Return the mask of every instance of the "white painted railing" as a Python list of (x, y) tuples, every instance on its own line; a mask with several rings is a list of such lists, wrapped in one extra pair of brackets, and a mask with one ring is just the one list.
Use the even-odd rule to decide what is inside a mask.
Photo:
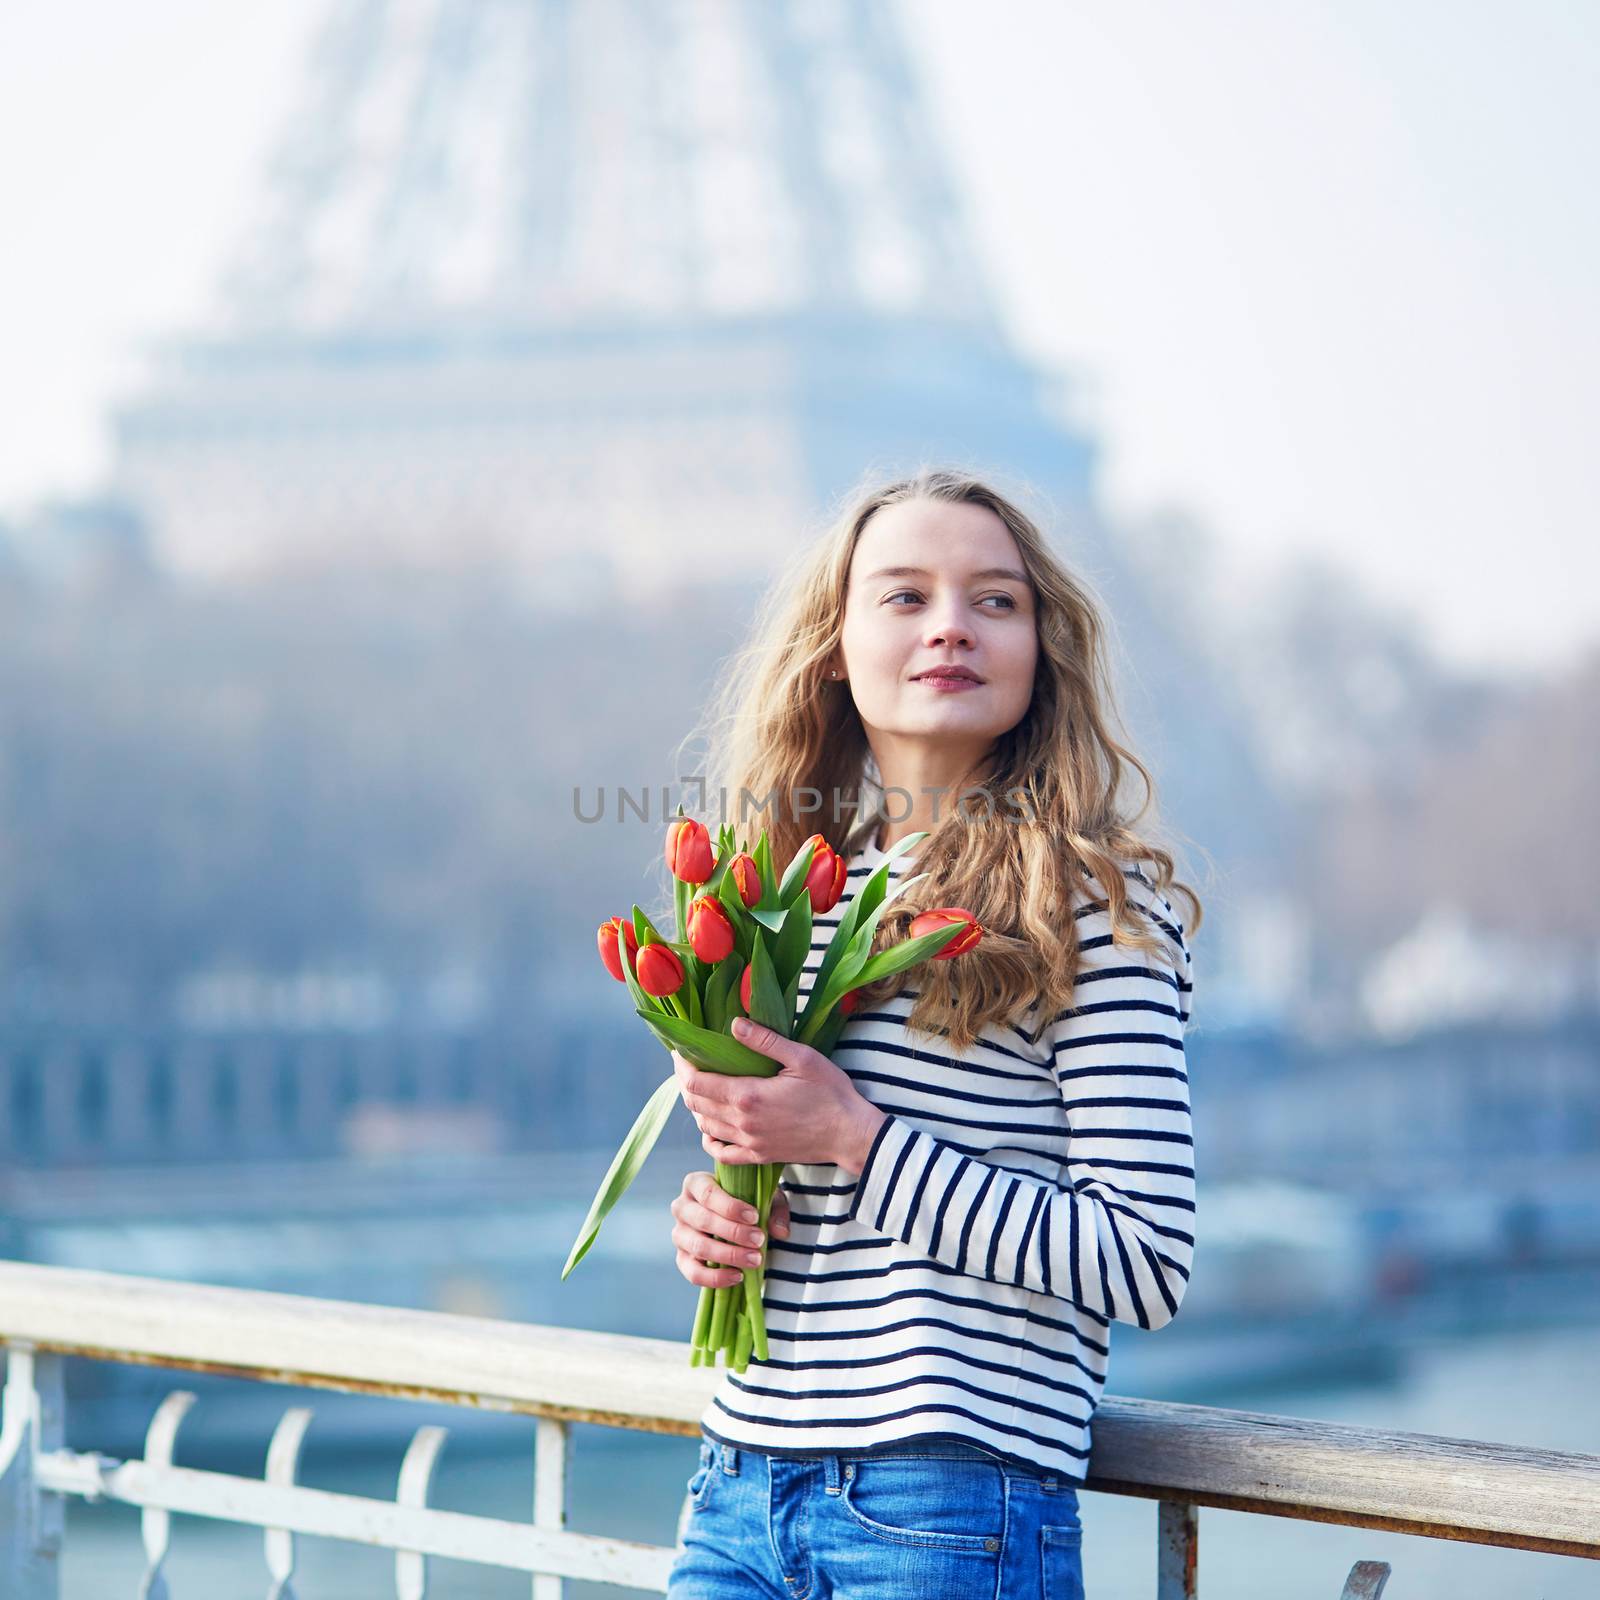
[[(291, 1600), (295, 1534), (342, 1539), (393, 1550), (399, 1600), (424, 1600), (429, 1555), (528, 1572), (535, 1600), (558, 1600), (566, 1576), (663, 1593), (676, 1549), (566, 1531), (567, 1426), (575, 1421), (691, 1436), (721, 1374), (688, 1366), (685, 1346), (671, 1342), (20, 1263), (0, 1262), (0, 1338), (9, 1358), (0, 1425), (0, 1594), (7, 1600), (57, 1600), (66, 1496), (140, 1506), (147, 1567), (140, 1600), (167, 1600), (163, 1572), (173, 1511), (262, 1528), (271, 1600)], [(1600, 1559), (1600, 1458), (1105, 1395), (1095, 1417), (1088, 1489), (1158, 1500), (1157, 1600), (1184, 1600), (1197, 1594), (1197, 1507), (1204, 1505)], [(426, 1503), (444, 1429), (419, 1427), (404, 1458), (393, 1502), (313, 1489), (294, 1480), (309, 1407), (291, 1407), (275, 1427), (262, 1480), (176, 1466), (172, 1446), (193, 1393), (176, 1389), (157, 1408), (138, 1461), (63, 1448), (62, 1356), (210, 1371), (280, 1384), (435, 1401), (538, 1417), (534, 1502), (529, 1523), (441, 1511)], [(1344, 1600), (1378, 1600), (1390, 1569), (1382, 1562), (1357, 1562), (1345, 1582)]]

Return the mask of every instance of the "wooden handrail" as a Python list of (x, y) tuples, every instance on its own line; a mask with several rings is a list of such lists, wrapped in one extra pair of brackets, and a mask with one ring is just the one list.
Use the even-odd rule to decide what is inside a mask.
[[(0, 1340), (96, 1359), (211, 1371), (277, 1383), (398, 1396), (670, 1434), (694, 1435), (722, 1371), (689, 1367), (686, 1345), (661, 1340), (52, 1266), (0, 1261)], [(1088, 1489), (1600, 1559), (1600, 1457), (1106, 1394), (1094, 1416)]]
[(665, 1433), (693, 1435), (721, 1373), (689, 1366), (687, 1346), (655, 1339), (55, 1266), (0, 1261), (0, 1339), (27, 1341), (38, 1349), (109, 1360), (215, 1372), (289, 1385), (403, 1397)]
[(1091, 1425), (1090, 1489), (1405, 1533), (1600, 1559), (1600, 1457), (1310, 1419), (1105, 1395)]

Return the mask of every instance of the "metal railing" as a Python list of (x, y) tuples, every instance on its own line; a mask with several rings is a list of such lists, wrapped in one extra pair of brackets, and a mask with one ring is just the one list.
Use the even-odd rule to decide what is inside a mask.
[[(663, 1594), (676, 1549), (566, 1531), (567, 1427), (582, 1422), (693, 1437), (721, 1373), (688, 1367), (684, 1347), (672, 1342), (65, 1268), (0, 1261), (0, 1338), (9, 1358), (0, 1424), (0, 1591), (10, 1600), (56, 1600), (67, 1496), (139, 1506), (147, 1565), (141, 1596), (162, 1600), (172, 1512), (262, 1528), (272, 1600), (291, 1600), (295, 1534), (346, 1540), (395, 1551), (395, 1591), (400, 1600), (424, 1600), (430, 1555), (527, 1572), (535, 1600), (558, 1600), (568, 1576)], [(1106, 1395), (1095, 1414), (1087, 1489), (1158, 1500), (1157, 1600), (1191, 1600), (1197, 1593), (1197, 1508), (1206, 1506), (1600, 1559), (1600, 1457)], [(419, 1427), (404, 1457), (393, 1502), (321, 1490), (294, 1481), (310, 1407), (290, 1407), (275, 1427), (262, 1479), (176, 1466), (172, 1447), (193, 1393), (176, 1389), (157, 1406), (140, 1460), (63, 1448), (63, 1356), (210, 1372), (279, 1384), (449, 1403), (538, 1418), (532, 1521), (514, 1522), (430, 1508), (427, 1493), (446, 1430)], [(1390, 1571), (1386, 1563), (1360, 1561), (1345, 1579), (1344, 1600), (1378, 1600)]]

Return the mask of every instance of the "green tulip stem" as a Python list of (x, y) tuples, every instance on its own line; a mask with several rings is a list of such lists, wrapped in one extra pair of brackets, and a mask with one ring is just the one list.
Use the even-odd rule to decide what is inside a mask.
[(732, 1343), (734, 1318), (738, 1315), (732, 1287), (721, 1287), (716, 1290), (717, 1302), (713, 1314), (712, 1346), (716, 1352), (726, 1352)]
[(710, 1325), (712, 1288), (704, 1285), (701, 1290), (691, 1342), (694, 1349), (697, 1354), (706, 1348)]
[(750, 1268), (744, 1273), (743, 1287), (745, 1316), (741, 1324), (741, 1328), (751, 1330), (753, 1344), (755, 1328), (761, 1327), (760, 1345), (765, 1346), (764, 1328), (762, 1324), (762, 1292), (760, 1282), (761, 1268)]

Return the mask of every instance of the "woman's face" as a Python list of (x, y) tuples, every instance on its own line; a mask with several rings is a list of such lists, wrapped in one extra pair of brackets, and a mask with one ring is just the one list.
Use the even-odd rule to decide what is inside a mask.
[[(995, 512), (974, 504), (918, 500), (896, 503), (877, 512), (863, 529), (851, 562), (840, 648), (830, 663), (846, 680), (874, 751), (902, 753), (907, 743), (929, 746), (974, 766), (998, 738), (1022, 720), (1031, 698), (1038, 651), (1033, 593), (1014, 539)], [(920, 675), (953, 662), (970, 670), (980, 681), (957, 689), (942, 688)]]

